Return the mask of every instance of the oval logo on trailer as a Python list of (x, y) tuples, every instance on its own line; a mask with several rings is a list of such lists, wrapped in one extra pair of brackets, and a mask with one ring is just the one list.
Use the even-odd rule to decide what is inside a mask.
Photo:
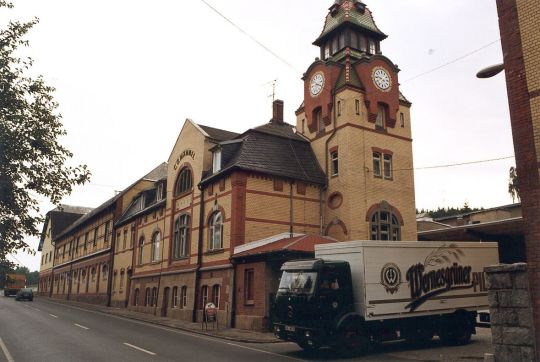
[(388, 263), (383, 266), (381, 273), (381, 283), (385, 288), (388, 293), (393, 294), (397, 292), (401, 283), (401, 272), (398, 266), (394, 263)]

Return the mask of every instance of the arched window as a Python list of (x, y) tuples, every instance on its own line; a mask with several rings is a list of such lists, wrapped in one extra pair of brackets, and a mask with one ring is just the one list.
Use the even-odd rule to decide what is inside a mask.
[(151, 296), (151, 292), (150, 288), (146, 288), (145, 295), (145, 300), (144, 305), (147, 306), (150, 304), (151, 304), (151, 299), (150, 301)]
[(158, 294), (157, 289), (155, 286), (152, 290), (152, 306), (157, 306), (158, 300)]
[(220, 292), (220, 286), (221, 285), (217, 284), (213, 286), (212, 290), (213, 302), (217, 309), (218, 308), (219, 310)]
[(185, 193), (191, 190), (193, 185), (192, 173), (190, 169), (186, 167), (179, 174), (175, 188), (175, 196), (177, 196)]
[(134, 306), (138, 306), (139, 304), (139, 296), (140, 292), (138, 288), (136, 289), (135, 290), (133, 304)]
[(188, 256), (188, 250), (190, 230), (189, 229), (190, 217), (186, 214), (181, 216), (176, 220), (175, 224), (173, 242), (173, 258), (177, 259), (182, 258)]
[(208, 301), (208, 286), (205, 285), (201, 287), (201, 309), (204, 309)]
[(107, 265), (103, 265), (102, 269), (103, 279), (103, 280), (107, 280), (108, 276), (108, 267)]
[(187, 286), (183, 286), (181, 289), (180, 298), (180, 308), (184, 309), (185, 308), (187, 307)]
[(120, 274), (120, 289), (122, 289), (124, 285), (124, 280), (125, 272), (123, 269)]
[(401, 240), (401, 236), (400, 223), (398, 217), (392, 212), (390, 208), (385, 207), (381, 207), (373, 212), (370, 220), (371, 240), (390, 240), (397, 241)]
[(159, 231), (158, 231), (153, 234), (152, 239), (152, 254), (151, 252), (152, 257), (152, 261), (159, 261), (160, 259), (160, 248), (161, 236)]
[(143, 260), (144, 242), (144, 236), (142, 236), (139, 241), (138, 248), (138, 264), (141, 265), (143, 264)]
[[(116, 269), (113, 273), (112, 290), (114, 291), (116, 289), (117, 275), (117, 271)], [(84, 271), (83, 273), (83, 282), (84, 280)]]
[(174, 286), (172, 292), (172, 308), (178, 308), (178, 287)]
[(211, 216), (209, 224), (209, 250), (217, 250), (222, 248), (223, 226), (223, 220), (222, 213), (218, 211)]

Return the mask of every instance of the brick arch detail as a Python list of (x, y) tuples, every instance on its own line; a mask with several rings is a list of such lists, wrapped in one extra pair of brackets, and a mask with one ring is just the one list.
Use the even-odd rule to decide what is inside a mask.
[(324, 235), (327, 237), (331, 227), (337, 225), (341, 227), (345, 235), (348, 235), (348, 230), (345, 224), (342, 220), (338, 219), (336, 219), (332, 221), (326, 226)]
[(217, 205), (218, 210), (211, 210), (208, 214), (206, 218), (205, 227), (208, 226), (210, 219), (215, 213), (219, 211), (220, 212), (222, 213), (222, 222), (225, 223), (226, 215), (224, 208), (221, 205)]
[[(195, 185), (194, 176), (194, 172), (193, 168), (189, 162), (184, 162), (178, 169), (178, 171), (176, 175), (175, 180), (173, 187), (173, 197), (176, 198), (183, 195), (187, 194), (190, 192), (192, 192)], [(181, 174), (186, 168), (190, 170), (191, 171), (192, 183), (192, 188), (190, 191), (183, 194), (179, 195), (176, 194), (177, 183)]]
[(365, 217), (366, 222), (370, 222), (371, 221), (371, 217), (376, 210), (382, 209), (391, 211), (398, 219), (399, 222), (402, 227), (404, 225), (404, 221), (402, 216), (399, 210), (395, 207), (385, 201), (382, 201), (382, 202), (372, 205), (368, 210), (366, 214), (366, 219)]

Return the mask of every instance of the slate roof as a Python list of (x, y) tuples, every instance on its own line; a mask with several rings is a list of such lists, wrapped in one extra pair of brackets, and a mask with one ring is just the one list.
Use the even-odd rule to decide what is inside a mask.
[(162, 179), (167, 176), (167, 168), (168, 166), (166, 161), (155, 168), (147, 174), (129, 186), (121, 192), (105, 202), (82, 217), (78, 219), (69, 227), (65, 230), (59, 235), (57, 235), (55, 239), (60, 238), (68, 234), (103, 211), (112, 206), (129, 190), (136, 184), (142, 180), (157, 181)]
[(224, 141), (232, 139), (238, 136), (239, 134), (237, 133), (224, 130), (211, 127), (202, 125), (197, 125), (202, 129), (212, 138), (218, 141)]
[(137, 216), (141, 215), (153, 210), (158, 207), (164, 205), (166, 201), (165, 197), (158, 201), (156, 195), (157, 197), (157, 192), (156, 188), (149, 188), (141, 192), (136, 196), (116, 223), (115, 226), (120, 226), (130, 221)]
[(202, 185), (236, 169), (251, 171), (322, 185), (326, 185), (326, 177), (319, 164), (308, 141), (300, 135), (296, 134), (292, 125), (286, 123), (276, 124), (271, 123), (246, 131), (238, 139), (220, 144), (222, 152), (222, 169), (215, 174), (209, 173), (201, 182)]
[(38, 251), (42, 250), (48, 227), (49, 222), (51, 226), (51, 239), (53, 239), (77, 220), (87, 213), (93, 210), (91, 208), (67, 205), (60, 205), (47, 213), (40, 240)]
[[(366, 30), (378, 37), (381, 40), (387, 37), (377, 26), (373, 18), (371, 11), (359, 0), (336, 0), (329, 12), (326, 18), (324, 27), (319, 37), (314, 43), (314, 45), (320, 45), (321, 41), (330, 33), (341, 25), (347, 23), (348, 23)], [(348, 8), (349, 3), (352, 7)]]

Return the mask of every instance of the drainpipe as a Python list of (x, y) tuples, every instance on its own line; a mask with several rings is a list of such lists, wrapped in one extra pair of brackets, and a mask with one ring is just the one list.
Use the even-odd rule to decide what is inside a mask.
[(111, 255), (110, 260), (110, 264), (108, 270), (107, 293), (108, 298), (107, 301), (107, 306), (109, 307), (111, 306), (112, 294), (112, 285), (113, 273), (114, 261), (114, 257), (116, 246), (116, 231), (114, 227), (114, 223), (111, 222), (111, 228), (112, 232), (111, 241), (111, 249), (110, 251)]
[(195, 272), (195, 283), (193, 307), (192, 321), (195, 322), (197, 321), (197, 312), (199, 293), (199, 288), (200, 270), (202, 262), (202, 253), (204, 230), (204, 189), (199, 183), (198, 188), (201, 192), (200, 213), (199, 218), (198, 243), (197, 260), (197, 264)]
[[(157, 293), (157, 299), (155, 303), (154, 311), (154, 315), (157, 315), (157, 309), (160, 292), (160, 288), (162, 276), (163, 267), (164, 245), (164, 238), (160, 235), (161, 241), (160, 239), (161, 254), (160, 271), (158, 280)], [(166, 215), (164, 215), (163, 224), (163, 230), (165, 230), (165, 221)], [(166, 302), (162, 299), (162, 303)], [(171, 239), (170, 237), (169, 240)]]
[(290, 229), (289, 227), (290, 238), (294, 237), (293, 236), (293, 216), (294, 218), (293, 211), (293, 182), (291, 179), (290, 184)]
[[(336, 126), (337, 128), (337, 119), (336, 112), (337, 96), (334, 89), (332, 92), (334, 102), (332, 111), (333, 115), (333, 124), (334, 126), (331, 134), (325, 142), (325, 171), (327, 179), (327, 183), (326, 188), (328, 188), (329, 182), (329, 175), (328, 168), (329, 159), (328, 161), (329, 151), (329, 143), (334, 137), (337, 131)], [(323, 195), (323, 189), (321, 189), (320, 194), (320, 210), (321, 228), (320, 226), (321, 232), (321, 236), (322, 234), (323, 226), (324, 222), (324, 218)]]

